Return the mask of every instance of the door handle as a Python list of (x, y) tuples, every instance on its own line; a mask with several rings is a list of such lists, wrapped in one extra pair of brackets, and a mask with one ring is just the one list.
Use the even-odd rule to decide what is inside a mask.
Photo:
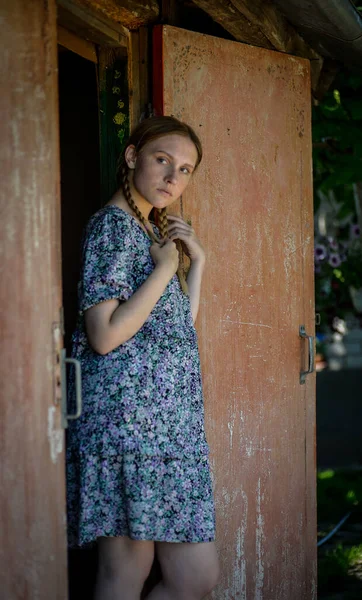
[(308, 362), (308, 369), (300, 373), (300, 384), (304, 384), (306, 380), (307, 375), (314, 372), (314, 363), (315, 359), (314, 354), (314, 337), (306, 334), (305, 327), (304, 325), (300, 325), (299, 330), (299, 336), (304, 339), (308, 339), (308, 355), (309, 353)]
[[(74, 358), (66, 358), (66, 351), (63, 347), (61, 351), (61, 367), (62, 401), (62, 425), (65, 430), (68, 426), (68, 420), (74, 420), (80, 417), (82, 410), (82, 398), (81, 375), (81, 364), (79, 360)], [(73, 414), (67, 414), (67, 383), (66, 364), (73, 364), (75, 368), (75, 382), (76, 404), (76, 412)]]

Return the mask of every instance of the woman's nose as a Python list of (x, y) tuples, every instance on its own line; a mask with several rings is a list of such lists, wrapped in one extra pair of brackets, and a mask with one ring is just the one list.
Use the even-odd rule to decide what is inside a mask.
[(167, 172), (165, 178), (165, 180), (169, 183), (176, 184), (177, 182), (177, 170), (173, 168), (170, 168)]

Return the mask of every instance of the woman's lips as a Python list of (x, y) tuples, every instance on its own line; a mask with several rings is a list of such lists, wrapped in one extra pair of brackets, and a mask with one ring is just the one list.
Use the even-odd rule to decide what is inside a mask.
[(168, 197), (172, 197), (171, 193), (166, 190), (160, 189), (157, 190), (157, 191), (162, 193), (164, 195)]

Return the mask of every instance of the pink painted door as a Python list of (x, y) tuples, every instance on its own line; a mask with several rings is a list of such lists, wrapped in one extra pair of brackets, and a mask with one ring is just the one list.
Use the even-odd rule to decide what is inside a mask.
[(60, 226), (56, 23), (56, 0), (25, 2), (21, 0), (1, 3), (3, 49), (1, 64), (1, 154), (1, 329), (2, 355), (0, 363), (1, 397), (1, 483), (0, 487), (1, 539), (1, 597), (5, 600), (67, 600), (66, 522), (64, 448), (64, 432), (61, 423), (59, 353), (62, 343), (61, 317)]
[(212, 456), (217, 509), (217, 538), (223, 578), (212, 596), (215, 600), (312, 600), (316, 597), (315, 411), (315, 383), (313, 375), (308, 375), (305, 384), (300, 384), (300, 372), (307, 361), (307, 342), (299, 336), (299, 326), (304, 324), (308, 335), (314, 335), (313, 248), (310, 88), (309, 62), (287, 55), (171, 27), (155, 28), (154, 44), (155, 108), (160, 113), (171, 114), (191, 124), (202, 139), (205, 154), (200, 169), (179, 208), (185, 218), (190, 218), (205, 247), (208, 258), (197, 325), (203, 374), (207, 430)]

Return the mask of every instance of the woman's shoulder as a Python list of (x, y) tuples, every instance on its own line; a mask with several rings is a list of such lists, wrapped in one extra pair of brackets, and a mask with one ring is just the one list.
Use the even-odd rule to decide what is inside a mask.
[(97, 238), (101, 237), (110, 240), (114, 237), (118, 239), (124, 237), (132, 232), (132, 224), (130, 220), (130, 215), (115, 205), (106, 205), (92, 215), (87, 224), (85, 230), (85, 238), (87, 239), (97, 237)]
[(91, 216), (87, 224), (87, 228), (102, 227), (106, 228), (118, 226), (129, 227), (130, 221), (130, 215), (122, 209), (115, 205), (108, 204), (104, 206)]

